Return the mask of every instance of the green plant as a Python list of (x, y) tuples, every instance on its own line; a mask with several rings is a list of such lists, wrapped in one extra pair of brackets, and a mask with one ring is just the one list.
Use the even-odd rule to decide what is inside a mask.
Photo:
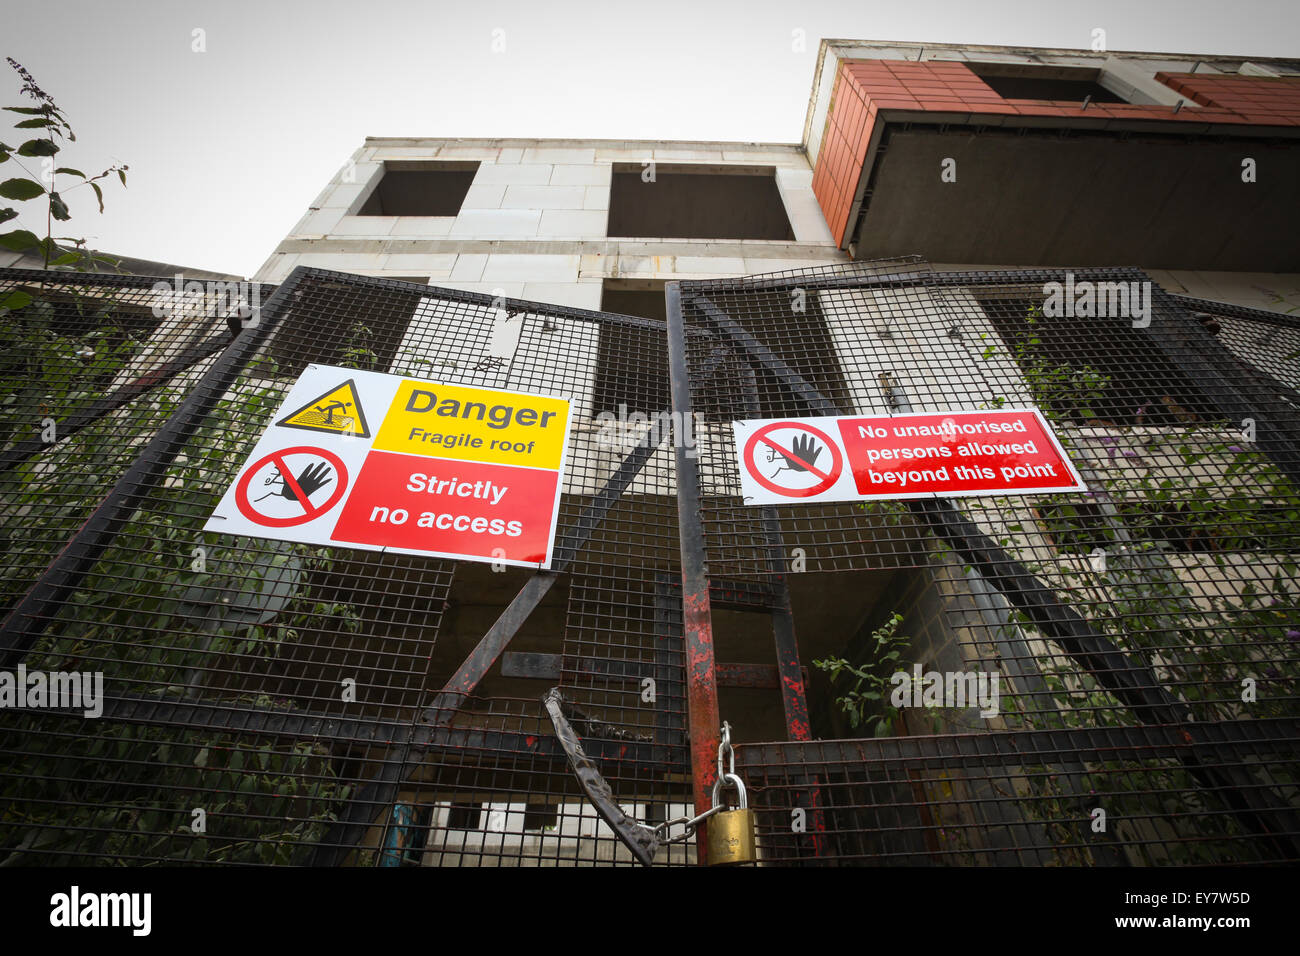
[[(50, 94), (41, 89), (27, 70), (11, 58), (5, 58), (22, 80), (21, 92), (34, 102), (35, 106), (6, 106), (4, 110), (28, 117), (16, 122), (14, 128), (20, 136), (31, 135), (27, 131), (42, 131), (14, 148), (0, 141), (0, 165), (12, 161), (25, 175), (6, 178), (0, 181), (0, 199), (18, 202), (44, 201), (46, 226), (44, 239), (26, 229), (15, 229), (0, 235), (0, 249), (41, 256), (45, 268), (77, 268), (92, 271), (100, 264), (116, 265), (116, 261), (89, 253), (84, 239), (53, 236), (54, 221), (66, 222), (72, 217), (63, 196), (75, 189), (88, 186), (95, 194), (101, 214), (103, 210), (103, 190), (98, 182), (116, 173), (122, 185), (126, 185), (127, 164), (113, 164), (97, 175), (90, 176), (75, 168), (55, 165), (54, 157), (62, 151), (62, 140), (75, 141), (75, 135), (67, 119)], [(31, 292), (15, 289), (0, 296), (0, 308), (18, 309), (32, 302)], [(0, 224), (19, 217), (16, 207), (0, 207)], [(40, 175), (28, 168), (23, 159), (38, 159), (44, 168)], [(66, 187), (60, 184), (69, 178), (79, 180)], [(59, 242), (72, 242), (72, 249), (60, 247)]]
[[(1043, 352), (1034, 329), (1042, 314), (1032, 309), (1023, 334), (1008, 341), (1034, 403), (1057, 427), (1063, 446), (1084, 458), (1100, 454), (1108, 464), (1089, 474), (1090, 502), (1052, 504), (1049, 528), (1058, 540), (1077, 542), (1053, 555), (1023, 536), (1023, 525), (1008, 525), (1001, 542), (1031, 572), (1070, 598), (1089, 595), (1083, 610), (1092, 629), (1155, 675), (1197, 722), (1295, 716), (1298, 671), (1294, 648), (1300, 612), (1296, 551), (1300, 550), (1300, 503), (1294, 484), (1260, 452), (1225, 435), (1228, 426), (1193, 421), (1142, 429), (1097, 420), (1113, 384), (1088, 366), (1056, 362)], [(1184, 863), (1222, 862), (1242, 824), (1217, 810), (1188, 770), (1175, 760), (1092, 763), (1065, 789), (1053, 767), (1026, 774), (1022, 805), (1027, 817), (1043, 822), (1065, 845), (1060, 862), (1077, 862), (1069, 845), (1087, 825), (1086, 808), (1104, 798), (1113, 815), (1138, 821), (1128, 839), (1160, 845), (1167, 858)], [(1135, 718), (1102, 682), (1037, 633), (1028, 617), (1013, 609), (1007, 621), (1050, 649), (1036, 661), (1052, 702), (1008, 696), (1003, 709), (1017, 709), (1019, 722), (1037, 728), (1085, 728), (1131, 724)], [(1241, 681), (1255, 677), (1261, 685), (1257, 702), (1242, 701)], [(1296, 785), (1285, 767), (1275, 765), (1267, 774), (1278, 787)], [(1094, 546), (1107, 554), (1103, 567), (1089, 567), (1086, 558)], [(1156, 818), (1188, 840), (1156, 836)], [(1104, 433), (1080, 431), (1079, 424), (1103, 425)]]
[[(58, 624), (32, 648), (25, 662), (30, 670), (102, 670), (109, 695), (140, 695), (293, 710), (295, 701), (206, 689), (190, 672), (206, 661), (243, 658), (267, 667), (304, 632), (358, 627), (359, 617), (349, 605), (315, 599), (310, 577), (332, 559), (328, 550), (232, 547), (202, 528), (222, 492), (213, 478), (213, 463), (243, 461), (257, 435), (229, 427), (230, 420), (269, 420), (287, 388), (268, 359), (237, 382), (174, 461), (148, 503), (131, 516), (71, 600), (61, 608)], [(0, 730), (0, 865), (37, 862), (123, 864), (140, 860), (288, 863), (297, 845), (318, 840), (351, 790), (337, 779), (333, 756), (323, 745), (168, 726), (142, 727), (105, 720), (88, 722), (75, 734), (64, 733), (43, 714), (12, 714)], [(0, 292), (0, 448), (28, 439), (47, 422), (58, 437), (0, 476), (0, 604), (9, 609), (82, 523), (112, 477), (122, 474), (147, 439), (186, 397), (183, 385), (165, 385), (66, 436), (59, 429), (103, 394), (139, 357), (150, 333), (115, 298), (42, 281)], [(15, 149), (0, 143), (0, 163), (12, 161), (25, 175), (0, 181), (0, 197), (20, 202), (45, 200), (46, 237), (19, 229), (0, 235), (0, 248), (36, 254), (50, 271), (95, 267), (112, 261), (87, 254), (84, 241), (52, 236), (53, 223), (70, 219), (60, 179), (77, 178), (103, 201), (100, 181), (115, 172), (124, 185), (126, 166), (112, 166), (96, 177), (52, 164), (62, 141), (76, 138), (63, 114), (25, 70), (11, 61), (37, 105), (9, 108), (25, 117), (16, 128), (45, 131)], [(253, 607), (270, 592), (275, 613), (227, 613), (212, 595), (226, 595)], [(28, 156), (49, 160), (40, 176), (22, 162)], [(206, 568), (193, 565), (196, 547), (208, 554)], [(194, 830), (194, 810), (206, 814), (206, 828)], [(17, 209), (4, 208), (0, 223), (17, 218)]]
[(873, 736), (886, 736), (899, 710), (888, 703), (891, 674), (899, 670), (903, 655), (910, 646), (911, 638), (897, 634), (904, 617), (895, 611), (886, 622), (872, 632), (864, 662), (856, 664), (844, 658), (831, 658), (813, 661), (815, 667), (827, 672), (832, 683), (838, 682), (842, 675), (853, 680), (846, 692), (836, 698), (836, 703), (847, 716), (852, 728), (864, 727)]

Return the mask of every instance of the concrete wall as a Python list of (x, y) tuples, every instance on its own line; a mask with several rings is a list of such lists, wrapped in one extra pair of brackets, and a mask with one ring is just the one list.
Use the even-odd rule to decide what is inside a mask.
[[(753, 274), (846, 260), (834, 246), (812, 190), (812, 172), (800, 146), (602, 141), (372, 139), (356, 152), (256, 275), (277, 282), (299, 265), (390, 277), (425, 277), (431, 284), (590, 309), (600, 307), (601, 283), (606, 278), (670, 279)], [(772, 166), (796, 241), (742, 240), (728, 241), (663, 238), (611, 239), (605, 234), (613, 164), (646, 162), (719, 166)], [(422, 160), (476, 161), (480, 164), (458, 215), (450, 217), (357, 216), (353, 214), (379, 182), (385, 161), (408, 162)]]

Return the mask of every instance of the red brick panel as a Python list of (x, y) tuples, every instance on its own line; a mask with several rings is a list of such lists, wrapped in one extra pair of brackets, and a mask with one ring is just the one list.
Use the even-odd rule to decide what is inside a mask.
[(1159, 120), (1174, 123), (1232, 123), (1273, 126), (1300, 126), (1300, 80), (1220, 74), (1157, 73), (1155, 78), (1199, 106), (1174, 112), (1169, 106), (1091, 102), (1085, 112), (1077, 102), (1003, 99), (963, 63), (930, 61), (847, 60), (841, 63), (813, 179), (813, 189), (836, 241), (842, 244), (848, 225), (848, 215), (862, 172), (870, 139), (881, 110), (927, 111), (964, 114), (1046, 116)]

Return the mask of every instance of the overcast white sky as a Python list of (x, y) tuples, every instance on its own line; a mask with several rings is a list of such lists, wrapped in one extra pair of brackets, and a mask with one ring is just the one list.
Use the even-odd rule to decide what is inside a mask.
[[(366, 135), (637, 138), (798, 142), (800, 137), (821, 37), (1087, 48), (1093, 27), (1106, 29), (1108, 49), (1300, 57), (1300, 4), (1293, 0), (1107, 0), (1103, 2), (872, 0), (557, 2), (286, 0), (142, 0), (131, 2), (61, 0), (57, 4), (7, 3), (0, 52), (25, 65), (64, 110), (79, 138), (60, 157), (61, 164), (97, 172), (110, 162), (129, 163), (128, 189), (109, 183), (102, 217), (84, 187), (68, 196), (74, 214), (68, 232), (115, 253), (252, 275)], [(0, 62), (0, 105), (18, 105), (18, 78)], [(16, 146), (23, 136), (0, 123), (0, 139)], [(792, 30), (806, 32), (806, 51), (792, 51)], [(19, 222), (44, 236), (44, 219), (24, 216)], [(206, 52), (192, 51), (194, 29), (205, 30)], [(505, 52), (492, 52), (493, 30), (504, 30)]]

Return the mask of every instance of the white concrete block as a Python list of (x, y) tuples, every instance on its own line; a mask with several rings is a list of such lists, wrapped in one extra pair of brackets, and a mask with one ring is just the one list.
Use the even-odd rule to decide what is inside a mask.
[(461, 209), (493, 209), (500, 208), (507, 188), (505, 184), (479, 183), (475, 182), (470, 186), (462, 203)]
[(590, 164), (595, 162), (595, 148), (568, 148), (536, 147), (525, 149), (523, 163), (545, 163)]
[(834, 240), (824, 215), (811, 190), (795, 190), (788, 194), (787, 205), (787, 213), (796, 241), (824, 244), (832, 244)]
[(375, 149), (375, 158), (381, 160), (389, 159), (400, 160), (432, 159), (439, 154), (439, 148), (437, 144), (432, 143), (426, 146), (382, 146)]
[(500, 151), (499, 147), (450, 145), (438, 148), (437, 155), (438, 160), (457, 161), (497, 162)]
[(524, 285), (523, 298), (533, 301), (596, 311), (600, 309), (601, 293), (601, 285), (597, 282), (554, 283), (540, 282), (529, 282)]
[(273, 254), (271, 258), (263, 265), (253, 277), (254, 281), (260, 282), (277, 283), (281, 282), (301, 263), (299, 254)]
[(612, 165), (607, 163), (598, 163), (591, 165), (580, 165), (560, 164), (554, 165), (550, 185), (608, 186), (611, 182), (612, 172)]
[(552, 166), (548, 164), (495, 164), (483, 163), (475, 175), (474, 184), (513, 184), (544, 185), (548, 183), (552, 174)]
[(488, 258), (487, 254), (459, 254), (451, 271), (450, 278), (455, 281), (466, 282), (477, 282), (481, 277)]
[(449, 276), (456, 264), (458, 257), (455, 253), (439, 254), (402, 253), (385, 255), (383, 269), (406, 272), (412, 275), (441, 273)]
[(722, 154), (723, 162), (745, 165), (758, 165), (797, 168), (807, 168), (808, 164), (806, 157), (796, 149), (778, 150), (756, 148), (754, 149), (723, 149)]
[(813, 170), (806, 168), (778, 168), (775, 172), (775, 176), (779, 189), (797, 189), (812, 190)]
[(525, 283), (519, 282), (493, 282), (465, 281), (453, 279), (436, 283), (440, 287), (472, 292), (477, 292), (488, 295), (503, 295), (510, 298), (524, 298), (523, 291)]
[(293, 231), (292, 235), (325, 235), (330, 233), (344, 216), (344, 209), (336, 207), (315, 210), (308, 213), (297, 225)]
[(462, 210), (449, 233), (449, 237), (489, 238), (528, 237), (537, 236), (541, 214), (541, 210), (511, 209), (491, 210)]
[(786, 259), (751, 257), (744, 258), (744, 274), (749, 275), (759, 275), (777, 272), (785, 272), (793, 270), (818, 268), (831, 264), (848, 261), (846, 253), (839, 256), (832, 255), (835, 247), (828, 248), (828, 255), (824, 258), (796, 259)]
[(673, 265), (675, 271), (681, 273), (703, 273), (717, 275), (741, 275), (745, 273), (745, 260), (740, 258), (679, 256), (675, 257)]
[(435, 238), (445, 237), (449, 234), (456, 217), (398, 217), (397, 221), (391, 232), (392, 236)]
[(521, 148), (502, 148), (496, 161), (499, 164), (509, 164), (522, 162), (524, 150)]
[(323, 208), (349, 208), (365, 193), (369, 193), (369, 183), (372, 176), (376, 177), (380, 175), (382, 167), (376, 164), (358, 164), (355, 170), (356, 182), (350, 183), (336, 184), (331, 188), (322, 205)]
[(392, 216), (342, 216), (334, 228), (332, 234), (342, 236), (356, 236), (385, 237), (389, 235), (396, 224), (398, 217)]
[(542, 212), (538, 235), (547, 238), (581, 239), (586, 238), (605, 238), (607, 233), (608, 210), (547, 210)]
[(705, 149), (662, 147), (656, 147), (653, 152), (653, 159), (657, 162), (717, 163), (723, 162), (723, 154), (721, 149)]
[(608, 210), (610, 201), (610, 185), (602, 186), (589, 186), (585, 188), (583, 208), (587, 209)]
[(571, 255), (491, 254), (481, 274), (481, 281), (529, 281), (552, 282), (576, 282), (580, 263), (580, 255)]
[(646, 144), (626, 147), (598, 147), (595, 151), (595, 161), (602, 163), (634, 163), (639, 164), (653, 160), (653, 144)]
[(343, 272), (363, 272), (383, 269), (384, 255), (377, 253), (302, 253), (299, 259), (298, 265), (311, 266)]
[(582, 209), (585, 196), (585, 186), (578, 185), (562, 186), (544, 185), (509, 185), (499, 206), (504, 209)]

